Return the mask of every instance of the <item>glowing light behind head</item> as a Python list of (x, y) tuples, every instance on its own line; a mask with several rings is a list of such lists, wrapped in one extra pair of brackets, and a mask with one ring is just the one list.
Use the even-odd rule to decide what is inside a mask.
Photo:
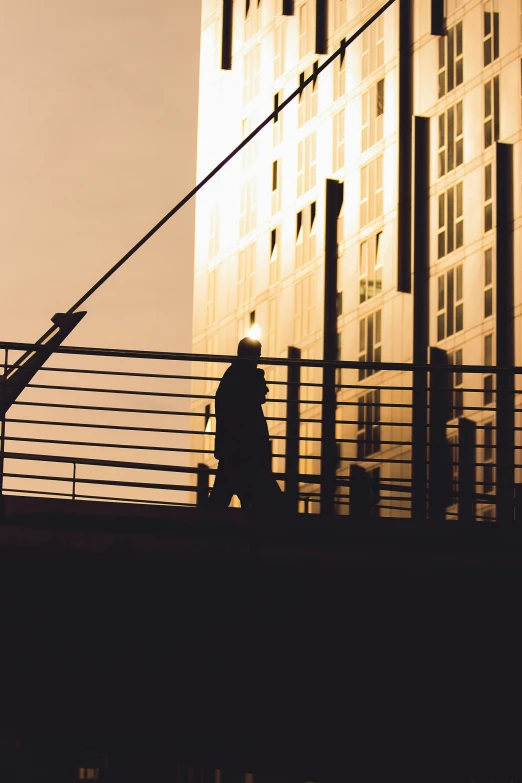
[(260, 341), (262, 332), (260, 325), (256, 323), (254, 323), (250, 328), (246, 335), (248, 338)]

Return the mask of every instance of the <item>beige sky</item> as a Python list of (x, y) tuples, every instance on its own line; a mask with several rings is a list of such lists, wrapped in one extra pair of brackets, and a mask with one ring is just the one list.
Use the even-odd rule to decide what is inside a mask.
[[(0, 0), (0, 340), (33, 341), (47, 330), (53, 313), (66, 310), (194, 185), (195, 175), (200, 1), (193, 0)], [(179, 351), (190, 350), (194, 216), (193, 205), (184, 208), (85, 304), (88, 314), (67, 344)]]

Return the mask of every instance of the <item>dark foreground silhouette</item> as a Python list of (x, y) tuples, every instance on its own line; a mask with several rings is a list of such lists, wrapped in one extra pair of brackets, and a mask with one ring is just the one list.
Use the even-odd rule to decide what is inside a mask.
[(238, 345), (238, 357), (225, 372), (216, 393), (215, 400), (216, 433), (215, 442), (215, 456), (219, 463), (213, 488), (208, 501), (210, 508), (223, 509), (228, 507), (233, 496), (237, 494), (242, 508), (274, 510), (282, 506), (283, 495), (271, 469), (271, 450), (268, 429), (262, 408), (268, 392), (264, 371), (257, 368), (257, 361), (261, 353), (261, 345), (259, 341), (244, 337)]

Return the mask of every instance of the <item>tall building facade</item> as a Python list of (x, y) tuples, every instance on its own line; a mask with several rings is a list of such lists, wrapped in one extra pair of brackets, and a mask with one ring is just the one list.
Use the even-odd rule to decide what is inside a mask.
[[(518, 0), (397, 0), (370, 26), (199, 193), (196, 210), (194, 352), (229, 355), (254, 323), (261, 329), (264, 355), (286, 358), (289, 345), (299, 348), (303, 359), (335, 358), (325, 336), (325, 301), (332, 301), (330, 266), (335, 271), (335, 354), (345, 360), (424, 363), (437, 347), (452, 364), (490, 365), (520, 363), (522, 291), (516, 265), (520, 252), (522, 214), (521, 143), (522, 8)], [(203, 0), (197, 178), (202, 178), (380, 8), (380, 0)], [(386, 407), (405, 398), (401, 387), (413, 384), (411, 373), (343, 370), (337, 402), (346, 404), (345, 428), (338, 424), (340, 473), (354, 460), (384, 476), (386, 443), (395, 455), (394, 478), (411, 480), (411, 447), (400, 447), (397, 423), (388, 428)], [(321, 371), (303, 368), (301, 380), (309, 384), (301, 393), (301, 472), (319, 472)], [(484, 462), (492, 449), (495, 409), (494, 378), (485, 372), (466, 404), (476, 407)], [(211, 463), (212, 437), (211, 400), (222, 365), (214, 364), (197, 387), (202, 397), (193, 403), (208, 434), (194, 438), (201, 460)], [(273, 400), (266, 408), (275, 445), (275, 468), (284, 470), (276, 436), (285, 434), (284, 407)], [(272, 367), (267, 371), (273, 399), (280, 399), (277, 382), (286, 379), (286, 368)], [(454, 373), (456, 407), (467, 381), (462, 373)], [(335, 231), (335, 260), (328, 257), (328, 232)], [(339, 184), (338, 198), (327, 200), (332, 181)], [(400, 512), (400, 497), (390, 506)], [(401, 468), (400, 452), (409, 453)]]

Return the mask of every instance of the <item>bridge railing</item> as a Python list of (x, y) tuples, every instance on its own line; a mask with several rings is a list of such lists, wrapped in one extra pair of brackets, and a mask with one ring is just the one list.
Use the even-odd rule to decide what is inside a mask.
[[(522, 369), (450, 364), (443, 351), (433, 351), (425, 366), (379, 362), (328, 362), (300, 358), (298, 349), (290, 349), (288, 358), (261, 358), (270, 391), (265, 409), (272, 440), (273, 468), (295, 511), (373, 517), (407, 517), (469, 521), (513, 521), (520, 513), (522, 474)], [(60, 347), (7, 409), (1, 431), (0, 476), (2, 493), (124, 502), (187, 505), (203, 502), (212, 485), (216, 464), (213, 454), (215, 432), (214, 395), (222, 373), (235, 357)], [(0, 343), (4, 371), (25, 351), (39, 350), (39, 346), (17, 343)], [(0, 404), (5, 384), (0, 384)]]

